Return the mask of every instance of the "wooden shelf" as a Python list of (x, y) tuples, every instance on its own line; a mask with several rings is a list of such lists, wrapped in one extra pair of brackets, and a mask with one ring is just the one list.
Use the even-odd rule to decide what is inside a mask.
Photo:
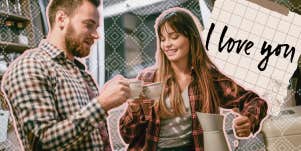
[(0, 16), (2, 17), (6, 17), (6, 20), (20, 21), (25, 22), (29, 22), (30, 20), (30, 19), (24, 16), (19, 15), (15, 14), (8, 13), (3, 11), (0, 11)]
[(29, 47), (31, 46), (22, 44), (9, 42), (0, 41), (0, 50), (3, 50), (4, 48), (4, 51), (9, 52), (16, 52), (21, 53), (25, 51), (25, 50), (31, 48)]

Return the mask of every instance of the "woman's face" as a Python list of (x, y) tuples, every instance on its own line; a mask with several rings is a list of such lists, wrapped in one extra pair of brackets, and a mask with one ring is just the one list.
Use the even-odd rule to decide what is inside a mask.
[(164, 53), (168, 59), (168, 60), (172, 62), (187, 61), (189, 56), (189, 42), (188, 38), (183, 35), (184, 34), (179, 33), (172, 29), (172, 27), (168, 24), (170, 23), (166, 23), (162, 26), (161, 30), (160, 41), (160, 45), (161, 49)]

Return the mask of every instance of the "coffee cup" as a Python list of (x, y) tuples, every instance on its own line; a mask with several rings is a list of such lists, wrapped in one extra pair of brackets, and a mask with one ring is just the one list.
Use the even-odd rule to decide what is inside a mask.
[(160, 98), (162, 91), (162, 84), (161, 82), (157, 82), (155, 83), (154, 83), (143, 86), (143, 93), (145, 97), (150, 99), (157, 100)]
[(130, 97), (131, 99), (135, 99), (139, 98), (141, 93), (142, 93), (143, 88), (142, 83), (142, 81), (138, 80), (130, 80), (129, 86), (130, 88), (130, 92), (131, 96)]

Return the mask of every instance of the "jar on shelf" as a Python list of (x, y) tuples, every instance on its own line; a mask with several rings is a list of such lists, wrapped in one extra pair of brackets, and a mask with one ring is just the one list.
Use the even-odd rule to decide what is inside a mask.
[(9, 27), (11, 24), (11, 22), (6, 22), (5, 20), (5, 24), (0, 25), (1, 26), (0, 31), (0, 40), (4, 42), (13, 42), (13, 38), (12, 37), (13, 33), (11, 29)]
[(18, 57), (20, 56), (20, 53), (12, 52), (8, 53), (7, 52), (7, 57), (8, 61), (7, 66), (11, 63)]
[(5, 29), (8, 37), (7, 38), (6, 40), (3, 41), (12, 42), (17, 42), (16, 32), (15, 23), (15, 22), (8, 20), (6, 20), (5, 23), (6, 29)]
[(24, 31), (25, 25), (26, 24), (22, 22), (18, 22), (17, 25), (18, 42), (18, 43), (26, 45), (28, 45), (29, 41), (28, 43), (28, 37), (25, 35), (27, 35), (25, 29)]

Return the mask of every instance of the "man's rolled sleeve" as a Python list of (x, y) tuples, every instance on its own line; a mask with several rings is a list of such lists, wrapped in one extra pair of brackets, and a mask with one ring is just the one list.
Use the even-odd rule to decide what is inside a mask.
[(85, 106), (78, 114), (74, 115), (71, 119), (75, 120), (79, 120), (79, 122), (82, 122), (82, 120), (88, 120), (87, 122), (95, 128), (97, 128), (99, 125), (99, 121), (101, 121), (105, 119), (106, 118), (106, 114), (104, 108), (103, 110), (100, 104), (97, 99), (93, 99), (90, 103)]

